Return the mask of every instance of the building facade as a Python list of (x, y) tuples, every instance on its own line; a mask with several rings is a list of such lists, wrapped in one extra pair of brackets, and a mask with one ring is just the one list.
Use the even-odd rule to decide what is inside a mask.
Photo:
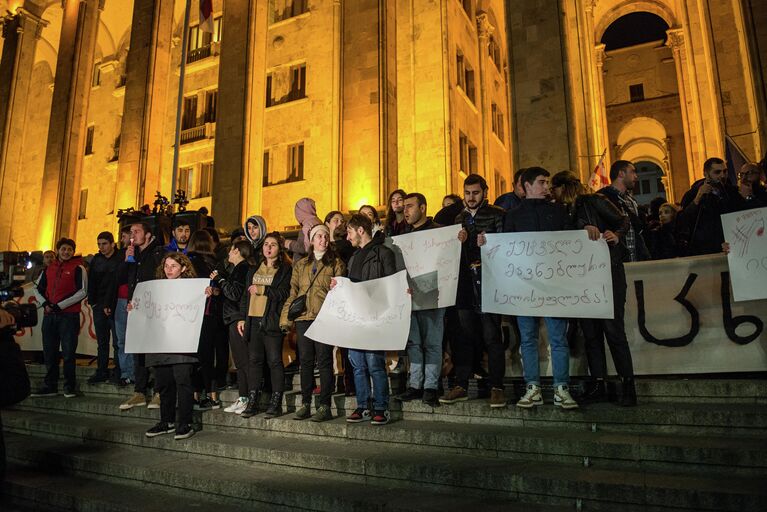
[[(192, 0), (190, 28), (184, 33), (184, 0), (3, 0), (0, 79), (0, 250), (48, 249), (59, 236), (72, 236), (87, 253), (101, 230), (115, 230), (117, 209), (151, 204), (157, 191), (171, 198), (175, 173), (176, 187), (186, 191), (190, 210), (206, 206), (221, 227), (232, 228), (253, 212), (263, 214), (272, 230), (294, 226), (293, 205), (300, 197), (314, 197), (320, 215), (331, 210), (353, 211), (367, 203), (383, 208), (393, 189), (424, 192), (434, 213), (446, 193), (460, 192), (463, 179), (472, 172), (486, 176), (492, 197), (509, 190), (514, 169), (539, 164), (552, 170), (573, 169), (586, 179), (605, 148), (607, 162), (622, 157), (644, 164), (649, 192), (678, 201), (709, 156), (723, 156), (723, 135), (731, 135), (751, 159), (765, 152), (765, 89), (767, 32), (754, 21), (767, 14), (765, 3), (751, 0), (681, 1), (537, 0), (213, 0), (213, 34), (199, 29), (198, 0)], [(658, 40), (612, 49), (602, 38), (619, 19), (640, 11), (658, 16), (668, 27)], [(180, 109), (179, 159), (174, 173), (177, 105)], [(184, 42), (188, 45), (181, 99), (178, 92)]]

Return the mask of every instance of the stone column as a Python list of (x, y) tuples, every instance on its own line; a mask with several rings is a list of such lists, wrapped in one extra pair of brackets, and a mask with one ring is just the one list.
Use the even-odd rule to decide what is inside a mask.
[(688, 92), (686, 53), (684, 43), (684, 32), (682, 28), (668, 30), (666, 45), (671, 48), (675, 65), (681, 109), (685, 149), (687, 161), (689, 183), (693, 183), (696, 179), (696, 169), (702, 169), (703, 162), (694, 150), (703, 140), (702, 134), (698, 133), (698, 124), (695, 120), (695, 113), (690, 111), (691, 105)]
[(134, 0), (129, 49), (126, 62), (126, 86), (120, 138), (120, 148), (115, 189), (115, 209), (124, 209), (153, 203), (155, 192), (160, 189), (161, 164), (163, 158), (163, 135), (167, 113), (168, 81), (171, 73), (170, 60), (173, 24), (173, 0)]
[(4, 42), (0, 62), (0, 104), (5, 110), (0, 116), (0, 212), (0, 250), (13, 250), (12, 233), (15, 212), (15, 199), (19, 174), (22, 164), (22, 153), (26, 118), (27, 102), (34, 63), (36, 46), (42, 30), (49, 23), (23, 8), (18, 8), (16, 12), (0, 18)]
[(355, 0), (342, 3), (343, 18), (342, 53), (342, 134), (343, 144), (342, 209), (357, 209), (363, 200), (378, 207), (386, 202), (389, 192), (397, 187), (396, 63), (395, 2), (383, 0)]
[(59, 44), (42, 186), (38, 227), (38, 248), (50, 248), (59, 236), (74, 237), (76, 233), (80, 183), (87, 127), (87, 115), (93, 70), (96, 41), (100, 14), (103, 9), (105, 0), (64, 0), (61, 32)]
[(478, 14), (476, 18), (478, 39), (479, 59), (478, 67), (479, 71), (480, 111), (482, 126), (482, 156), (483, 160), (482, 171), (484, 177), (491, 183), (490, 187), (493, 195), (497, 195), (497, 191), (495, 191), (495, 178), (492, 170), (490, 166), (490, 151), (491, 109), (486, 73), (487, 75), (487, 65), (489, 38), (492, 33), (493, 29), (486, 14)]
[[(608, 58), (605, 52), (605, 44), (599, 44), (594, 47), (595, 56), (596, 72), (595, 83), (596, 87), (595, 94), (595, 102), (598, 107), (599, 120), (605, 146), (600, 152), (606, 148), (609, 148), (609, 139), (606, 106), (606, 99), (604, 90), (604, 61)], [(605, 155), (604, 165), (608, 171), (612, 160), (609, 150)]]
[[(228, 229), (240, 225), (244, 215), (254, 212), (242, 212), (246, 205), (246, 191), (249, 182), (260, 189), (257, 170), (261, 168), (259, 160), (251, 158), (250, 136), (254, 102), (263, 103), (263, 94), (254, 94), (254, 36), (258, 23), (255, 0), (225, 0), (223, 7), (223, 17), (224, 37), (222, 41), (219, 65), (218, 112), (216, 132), (211, 214), (216, 218), (217, 225)], [(245, 178), (252, 173), (255, 179), (251, 180)], [(257, 28), (265, 31), (266, 26)]]

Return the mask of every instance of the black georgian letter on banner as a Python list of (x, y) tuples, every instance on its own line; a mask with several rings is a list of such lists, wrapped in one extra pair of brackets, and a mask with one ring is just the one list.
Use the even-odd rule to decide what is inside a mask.
[(699, 331), (700, 325), (699, 318), (699, 314), (692, 303), (685, 298), (698, 276), (696, 273), (690, 273), (681, 291), (673, 300), (683, 305), (690, 314), (691, 320), (690, 332), (682, 336), (674, 338), (662, 339), (657, 338), (650, 334), (646, 326), (646, 315), (644, 299), (643, 284), (643, 280), (634, 281), (635, 291), (637, 302), (637, 315), (638, 325), (641, 334), (646, 341), (662, 346), (673, 347), (680, 347), (685, 346), (692, 342)]
[[(723, 316), (723, 324), (727, 335), (729, 339), (737, 344), (745, 345), (756, 339), (763, 332), (763, 322), (758, 317), (751, 315), (743, 315), (735, 317), (732, 316), (732, 310), (730, 302), (730, 276), (729, 272), (721, 272), (721, 296)], [(736, 332), (736, 328), (745, 323), (752, 323), (755, 327), (755, 331), (751, 334), (747, 336), (739, 336)]]

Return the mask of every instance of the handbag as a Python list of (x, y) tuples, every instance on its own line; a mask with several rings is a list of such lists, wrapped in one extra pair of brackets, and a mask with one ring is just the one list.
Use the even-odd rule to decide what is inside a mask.
[(305, 313), (307, 306), (307, 295), (317, 277), (321, 273), (322, 269), (319, 269), (315, 274), (311, 281), (306, 293), (296, 297), (291, 303), (288, 309), (287, 317), (289, 321), (293, 321)]

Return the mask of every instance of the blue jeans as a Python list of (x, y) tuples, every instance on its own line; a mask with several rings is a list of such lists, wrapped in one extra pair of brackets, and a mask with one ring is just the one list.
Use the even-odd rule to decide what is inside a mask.
[[(542, 319), (546, 325), (551, 352), (551, 357), (554, 386), (569, 385), (569, 349), (567, 339), (567, 320), (547, 317)], [(523, 373), (526, 384), (540, 385), (538, 344), (539, 336), (538, 324), (535, 317), (526, 317), (518, 316), (517, 321), (521, 337), (521, 353), (523, 364)]]
[(349, 359), (353, 367), (356, 392), (357, 408), (369, 409), (370, 393), (370, 379), (373, 383), (373, 410), (387, 410), (389, 399), (389, 383), (386, 367), (385, 353), (381, 351), (364, 351), (349, 349)]
[(437, 390), (442, 367), (442, 345), (444, 329), (444, 320), (445, 308), (411, 312), (411, 320), (407, 346), (407, 353), (410, 359), (410, 368), (409, 387), (417, 389), (424, 389)]
[(58, 390), (59, 370), (59, 357), (63, 355), (64, 390), (73, 393), (76, 389), (76, 353), (80, 323), (80, 313), (60, 313), (58, 314), (48, 314), (44, 315), (42, 326), (43, 350), (46, 373), (44, 380), (45, 387), (52, 390)]
[(118, 350), (117, 356), (121, 373), (121, 378), (134, 380), (133, 355), (125, 353), (125, 346), (128, 314), (126, 309), (127, 305), (127, 299), (118, 299), (115, 311), (114, 312), (115, 332)]

